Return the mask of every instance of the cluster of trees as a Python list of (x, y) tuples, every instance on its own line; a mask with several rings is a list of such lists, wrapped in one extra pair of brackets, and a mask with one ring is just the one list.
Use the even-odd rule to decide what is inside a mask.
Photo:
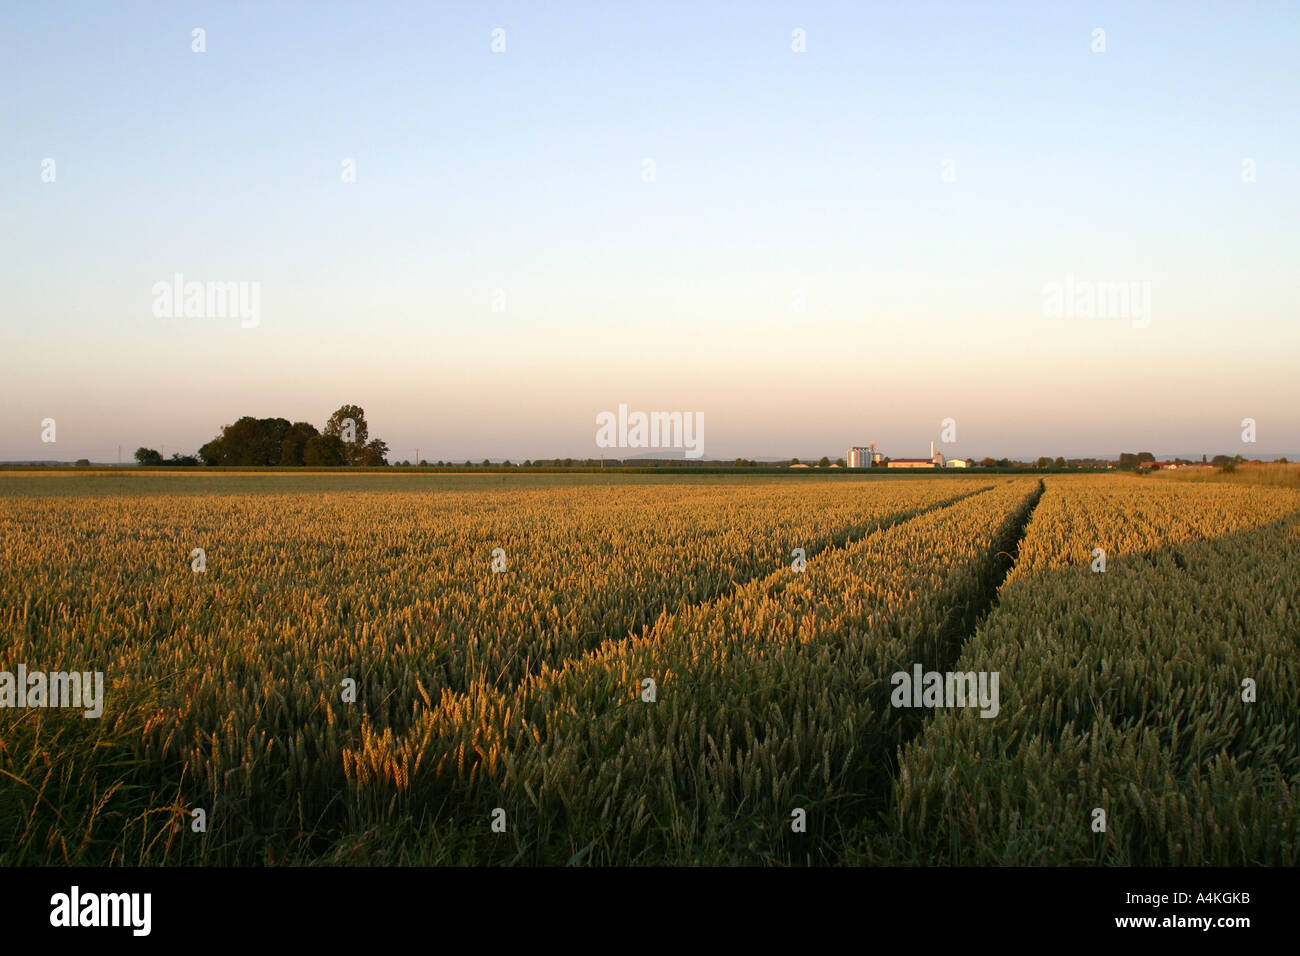
[[(1226, 472), (1235, 472), (1238, 465), (1243, 463), (1247, 460), (1241, 455), (1229, 456), (1220, 454), (1215, 456), (1210, 463)], [(1286, 459), (1282, 457), (1281, 462), (1285, 463)]]
[(134, 456), (140, 465), (199, 465), (254, 466), (387, 466), (388, 445), (381, 440), (369, 438), (364, 409), (356, 405), (344, 405), (332, 414), (321, 432), (308, 422), (291, 422), (283, 418), (256, 418), (246, 415), (230, 425), (223, 426), (221, 433), (200, 448), (197, 457), (174, 455), (166, 461), (155, 449), (139, 448)]
[(189, 455), (182, 455), (174, 452), (170, 459), (165, 459), (157, 450), (142, 447), (137, 449), (134, 456), (139, 465), (163, 465), (196, 466), (200, 463), (197, 457)]
[(1149, 452), (1142, 452), (1138, 453), (1120, 453), (1118, 467), (1124, 470), (1137, 470), (1142, 462), (1147, 462), (1156, 460), (1153, 454)]

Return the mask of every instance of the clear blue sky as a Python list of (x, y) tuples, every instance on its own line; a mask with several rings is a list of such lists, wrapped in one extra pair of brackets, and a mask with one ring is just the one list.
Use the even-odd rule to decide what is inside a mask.
[[(953, 454), (1294, 453), (1300, 448), (1300, 335), (1298, 70), (1300, 4), (881, 3), (11, 4), (0, 6), (0, 307), (2, 311), (0, 458), (113, 459), (118, 444), (192, 450), (242, 413), (322, 422), (338, 404), (360, 403), (396, 458), (595, 456), (595, 413), (618, 408), (703, 412), (707, 457), (835, 454), (872, 439), (895, 457), (925, 454), (944, 417), (959, 423)], [(179, 273), (189, 280), (259, 282), (261, 319), (155, 317), (151, 287)], [(1071, 281), (1149, 283), (1150, 323), (1044, 315), (1044, 286)], [(1258, 445), (1240, 444), (1242, 418), (1257, 419)], [(40, 442), (43, 418), (57, 420), (57, 444)], [(206, 30), (206, 53), (191, 52), (193, 28)], [(356, 160), (356, 183), (341, 182), (343, 159)], [(1105, 29), (1106, 52), (1091, 52), (1093, 28)], [(806, 53), (791, 50), (793, 29), (806, 31)], [(491, 52), (496, 27), (505, 29), (506, 52)], [(1242, 182), (1243, 159), (1255, 161), (1256, 182)], [(55, 182), (42, 182), (44, 159), (55, 160)]]

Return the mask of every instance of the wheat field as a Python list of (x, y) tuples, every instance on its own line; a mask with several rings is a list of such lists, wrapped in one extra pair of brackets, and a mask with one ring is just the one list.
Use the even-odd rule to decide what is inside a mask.
[[(106, 683), (101, 717), (62, 707), (0, 707), (0, 861), (6, 865), (585, 864), (1295, 864), (1300, 861), (1300, 735), (1296, 701), (1300, 639), (1300, 490), (1259, 484), (1145, 480), (1121, 475), (855, 477), (284, 475), (194, 474), (0, 474), (0, 672), (102, 671)], [(911, 670), (998, 675), (998, 707), (900, 706), (893, 685)]]

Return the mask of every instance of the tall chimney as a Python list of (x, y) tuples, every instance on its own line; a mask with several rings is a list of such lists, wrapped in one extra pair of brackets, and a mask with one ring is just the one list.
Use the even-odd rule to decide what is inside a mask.
[(931, 444), (931, 459), (933, 462), (935, 453), (934, 450), (934, 443), (932, 439)]

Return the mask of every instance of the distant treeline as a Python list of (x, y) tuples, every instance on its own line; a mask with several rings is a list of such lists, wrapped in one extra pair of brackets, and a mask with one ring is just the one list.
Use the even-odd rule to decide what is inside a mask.
[(364, 410), (358, 405), (344, 405), (332, 414), (321, 432), (308, 422), (291, 422), (283, 418), (256, 418), (246, 415), (230, 425), (223, 426), (220, 434), (202, 446), (196, 456), (174, 454), (167, 460), (156, 450), (142, 447), (135, 452), (135, 459), (140, 465), (225, 466), (357, 466), (374, 467), (387, 465), (388, 445), (379, 439), (370, 440)]
[[(1141, 452), (1139, 453), (1121, 453), (1119, 457), (1118, 468), (1122, 470), (1135, 470), (1140, 468), (1142, 463), (1157, 461), (1151, 452)], [(1232, 469), (1247, 461), (1242, 455), (1238, 454), (1234, 456), (1220, 454), (1208, 459), (1204, 454), (1198, 464), (1208, 464), (1218, 468)], [(1193, 465), (1198, 463), (1189, 459), (1175, 458), (1171, 460), (1180, 465)], [(1284, 457), (1279, 459), (1279, 463), (1286, 464), (1288, 460)]]
[[(346, 404), (333, 413), (321, 432), (308, 422), (291, 422), (283, 418), (242, 417), (200, 448), (197, 456), (174, 454), (167, 460), (155, 449), (139, 447), (134, 456), (140, 465), (276, 467), (329, 467), (333, 466), (388, 467), (389, 445), (379, 439), (369, 440), (364, 408)], [(767, 462), (740, 458), (729, 460), (632, 458), (628, 459), (563, 458), (494, 462), (406, 460), (390, 463), (394, 466), (436, 469), (545, 470), (593, 469), (723, 471), (745, 468), (761, 471), (786, 470), (793, 466), (823, 469), (835, 467), (848, 471), (845, 460), (823, 457), (818, 461)], [(1005, 458), (966, 458), (969, 468), (1007, 470), (1138, 470), (1143, 463), (1157, 460), (1151, 452), (1121, 453), (1117, 461), (1102, 459), (1073, 459), (1041, 457), (1034, 461), (1021, 461)], [(1230, 470), (1245, 460), (1240, 456), (1217, 455), (1207, 463)], [(867, 469), (851, 469), (852, 473), (881, 472), (891, 459), (884, 457), (880, 465)], [(1179, 457), (1178, 464), (1196, 464)]]

